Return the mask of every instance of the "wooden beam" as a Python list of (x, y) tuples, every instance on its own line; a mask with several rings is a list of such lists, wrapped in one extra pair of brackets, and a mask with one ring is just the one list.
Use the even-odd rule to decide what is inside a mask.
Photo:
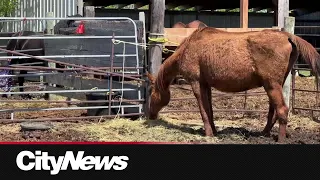
[[(278, 2), (277, 11), (278, 9), (277, 18), (278, 21), (277, 24), (278, 27), (287, 31), (293, 32), (292, 28), (294, 28), (294, 19), (290, 18), (289, 17), (289, 0), (277, 0)], [(292, 74), (290, 72), (283, 86), (283, 93), (286, 104), (289, 108), (290, 97), (291, 79)]]
[(87, 17), (95, 17), (95, 7), (93, 6), (85, 6), (84, 16)]
[[(283, 93), (286, 105), (287, 105), (290, 110), (290, 103), (291, 87), (291, 83), (292, 75), (291, 71), (288, 75), (286, 80), (285, 81), (283, 88)], [(286, 16), (284, 19), (284, 31), (289, 32), (289, 33), (294, 34), (295, 24), (295, 18), (293, 17)]]
[[(159, 34), (164, 34), (164, 27), (165, 7), (165, 0), (151, 0), (150, 9), (150, 18), (151, 22), (150, 27), (150, 32), (149, 36), (150, 38), (165, 37)], [(158, 72), (162, 63), (162, 43), (154, 43), (155, 45), (150, 46), (149, 51), (149, 72), (155, 76)]]
[[(165, 0), (150, 0), (150, 6), (149, 10), (150, 16), (149, 21), (150, 19), (150, 32), (149, 37), (151, 38), (164, 37), (164, 25), (165, 10), (166, 10)], [(156, 44), (154, 45), (149, 46), (148, 57), (148, 71), (149, 73), (154, 75), (155, 76), (157, 75), (159, 70), (162, 63), (162, 57), (163, 47), (162, 49), (163, 44), (161, 43), (156, 43), (150, 42), (150, 44)], [(147, 94), (146, 99), (144, 106), (144, 111), (146, 116), (148, 117), (149, 109), (149, 94), (148, 96)], [(149, 84), (147, 81), (147, 86), (148, 88)]]
[(240, 0), (240, 27), (242, 28), (246, 28), (244, 29), (248, 28), (248, 15), (249, 3), (248, 1), (250, 0)]
[(285, 22), (284, 18), (289, 16), (289, 0), (278, 0), (278, 15), (277, 20), (278, 18), (278, 23), (277, 23), (280, 28), (284, 28), (284, 20)]
[(78, 0), (77, 3), (77, 9), (78, 7), (77, 11), (78, 9), (78, 14), (82, 15), (83, 17), (83, 15), (84, 1), (82, 0)]

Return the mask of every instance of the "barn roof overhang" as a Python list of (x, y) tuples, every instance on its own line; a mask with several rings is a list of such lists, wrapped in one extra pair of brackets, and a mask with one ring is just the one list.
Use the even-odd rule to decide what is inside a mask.
[[(196, 7), (200, 10), (204, 10), (227, 9), (234, 9), (240, 7), (240, 0), (165, 0), (167, 7), (176, 7), (180, 6), (191, 7)], [(105, 6), (121, 4), (123, 6), (131, 4), (135, 4), (139, 7), (150, 4), (150, 0), (84, 0), (84, 2), (90, 2), (90, 5), (97, 6)], [(311, 11), (315, 11), (320, 10), (320, 8), (317, 4), (317, 1), (313, 0), (307, 0), (301, 1), (293, 0), (289, 2), (290, 10), (297, 9), (306, 9)], [(277, 0), (249, 0), (249, 8), (260, 9), (269, 9), (273, 8), (277, 4)]]

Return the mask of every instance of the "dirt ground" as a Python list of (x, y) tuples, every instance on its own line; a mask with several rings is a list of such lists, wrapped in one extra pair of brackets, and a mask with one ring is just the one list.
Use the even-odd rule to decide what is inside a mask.
[[(235, 144), (272, 144), (276, 143), (276, 137), (278, 130), (278, 124), (273, 128), (271, 137), (263, 137), (259, 133), (266, 124), (266, 113), (214, 112), (215, 123), (219, 132), (218, 136), (214, 137), (203, 137), (203, 126), (200, 115), (201, 114), (189, 111), (199, 109), (195, 100), (183, 100), (181, 101), (171, 101), (169, 105), (162, 110), (186, 110), (186, 112), (161, 114), (161, 119), (155, 121), (151, 121), (142, 119), (134, 121), (126, 119), (118, 119), (102, 121), (103, 122), (80, 120), (76, 122), (51, 122), (53, 128), (46, 131), (21, 131), (20, 124), (0, 124), (0, 141), (150, 141), (173, 142), (210, 143)], [(288, 136), (286, 144), (316, 144), (320, 143), (320, 125), (317, 119), (318, 114), (314, 111), (314, 118), (310, 118), (310, 112), (306, 111), (297, 111), (297, 114), (290, 114), (288, 128)], [(244, 96), (233, 97), (223, 96), (217, 96), (216, 91), (213, 92), (213, 103), (214, 109), (240, 109), (244, 108), (254, 110), (268, 110), (268, 99), (262, 88), (249, 91), (252, 92), (263, 92), (263, 95), (257, 96), (248, 96), (244, 105)], [(55, 111), (23, 112), (15, 113), (15, 118), (23, 119), (62, 117), (79, 117), (84, 116), (86, 112), (82, 110), (73, 110), (71, 111)], [(295, 107), (314, 108), (318, 107), (315, 93), (299, 92), (295, 92)], [(1, 109), (35, 107), (61, 107), (61, 104), (35, 103), (0, 103)], [(194, 98), (189, 85), (174, 85), (171, 89), (173, 98), (189, 97)], [(297, 77), (296, 84), (296, 88), (314, 90), (315, 86), (314, 79)], [(0, 119), (10, 119), (10, 113), (0, 113)]]

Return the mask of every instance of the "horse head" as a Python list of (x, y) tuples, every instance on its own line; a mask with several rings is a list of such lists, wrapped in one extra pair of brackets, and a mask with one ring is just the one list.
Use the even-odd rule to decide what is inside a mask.
[[(147, 76), (150, 82), (148, 89), (149, 93), (149, 111), (148, 118), (153, 120), (158, 118), (158, 114), (161, 109), (169, 103), (170, 99), (170, 92), (168, 88), (162, 88), (162, 86), (163, 82), (161, 82), (162, 80), (154, 78), (154, 76), (147, 72)], [(161, 71), (158, 73), (161, 74)]]

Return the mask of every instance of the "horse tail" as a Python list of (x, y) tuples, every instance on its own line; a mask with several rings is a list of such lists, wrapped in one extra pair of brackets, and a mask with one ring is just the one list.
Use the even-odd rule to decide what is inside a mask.
[(301, 58), (307, 63), (318, 76), (320, 75), (320, 55), (317, 51), (310, 43), (303, 39), (295, 35), (289, 33), (285, 33), (288, 35), (290, 43), (294, 44), (296, 47)]

